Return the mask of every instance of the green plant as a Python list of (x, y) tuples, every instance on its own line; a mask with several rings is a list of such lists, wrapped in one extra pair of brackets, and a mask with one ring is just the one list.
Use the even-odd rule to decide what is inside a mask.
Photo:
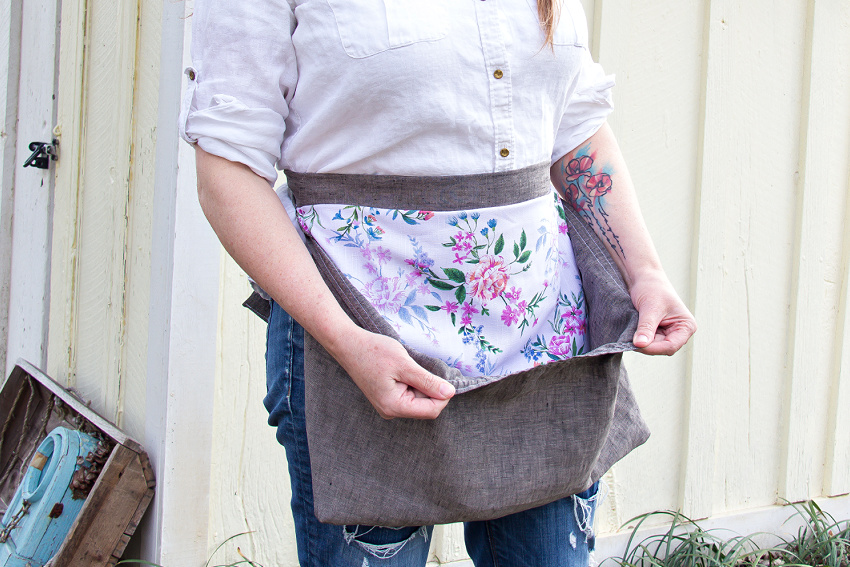
[[(795, 513), (803, 518), (804, 524), (793, 539), (785, 540), (777, 547), (762, 548), (756, 544), (755, 538), (768, 534), (753, 534), (746, 536), (721, 537), (720, 530), (705, 530), (697, 523), (679, 512), (669, 511), (652, 512), (638, 516), (629, 521), (627, 525), (635, 522), (623, 556), (604, 560), (623, 567), (850, 567), (850, 521), (837, 521), (814, 502), (810, 501), (802, 504), (794, 504)], [(660, 518), (670, 525), (664, 533), (652, 535), (638, 541), (637, 533), (647, 520)]]
[[(237, 553), (242, 559), (232, 563), (222, 564), (210, 566), (211, 561), (217, 552), (228, 542), (236, 538), (254, 532), (242, 532), (229, 537), (219, 544), (213, 551), (203, 567), (235, 567), (239, 566), (258, 567), (263, 567), (262, 565), (249, 559), (244, 555), (239, 547), (237, 547)], [(116, 565), (127, 564), (144, 565), (152, 567), (165, 567), (155, 563), (142, 560), (127, 559), (119, 561)]]
[(799, 529), (795, 538), (785, 542), (784, 548), (801, 564), (809, 566), (844, 567), (850, 567), (850, 520), (844, 521), (837, 521), (829, 514), (825, 512), (812, 500), (801, 504), (793, 504), (796, 513), (804, 519), (805, 525)]
[[(705, 530), (696, 523), (679, 512), (661, 511), (642, 515), (632, 519), (628, 523), (637, 522), (629, 539), (623, 557), (606, 559), (622, 567), (744, 567), (790, 565), (782, 549), (762, 549), (752, 540), (757, 534), (745, 536), (720, 537), (717, 530)], [(647, 519), (668, 516), (670, 525), (666, 532), (649, 536), (640, 541), (636, 541), (637, 532)]]

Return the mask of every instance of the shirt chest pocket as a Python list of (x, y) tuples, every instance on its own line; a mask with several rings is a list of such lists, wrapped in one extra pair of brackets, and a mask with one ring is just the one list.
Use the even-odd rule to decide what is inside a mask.
[(583, 8), (579, 0), (564, 0), (561, 7), (560, 16), (553, 38), (553, 44), (558, 45), (588, 46), (588, 32), (586, 18)]
[(444, 38), (449, 33), (445, 0), (327, 0), (333, 11), (343, 48), (350, 57), (363, 58), (392, 49), (420, 42), (433, 41)]

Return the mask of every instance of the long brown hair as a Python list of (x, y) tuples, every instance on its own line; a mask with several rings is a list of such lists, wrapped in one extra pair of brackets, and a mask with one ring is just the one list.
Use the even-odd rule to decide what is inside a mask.
[(560, 14), (560, 0), (537, 0), (538, 14), (541, 25), (545, 35), (545, 45), (553, 46), (554, 31), (557, 25)]

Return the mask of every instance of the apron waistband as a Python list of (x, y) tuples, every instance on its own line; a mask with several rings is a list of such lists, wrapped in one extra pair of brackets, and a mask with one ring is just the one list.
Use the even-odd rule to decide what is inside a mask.
[(384, 209), (449, 211), (510, 205), (541, 197), (551, 192), (548, 163), (541, 163), (521, 169), (505, 172), (449, 176), (416, 176), (300, 173), (285, 170), (287, 181), (298, 207), (323, 204), (354, 204)]

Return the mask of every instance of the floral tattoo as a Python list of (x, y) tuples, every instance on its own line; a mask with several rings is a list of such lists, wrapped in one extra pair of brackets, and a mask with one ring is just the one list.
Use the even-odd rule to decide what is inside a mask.
[(605, 209), (605, 201), (604, 196), (612, 190), (612, 181), (610, 175), (604, 169), (594, 165), (595, 154), (589, 152), (587, 147), (580, 149), (575, 158), (562, 165), (562, 187), (566, 195), (566, 199), (569, 204), (587, 223), (596, 229), (605, 239), (609, 245), (621, 258), (625, 259), (625, 254), (618, 236), (611, 227), (608, 214)]

